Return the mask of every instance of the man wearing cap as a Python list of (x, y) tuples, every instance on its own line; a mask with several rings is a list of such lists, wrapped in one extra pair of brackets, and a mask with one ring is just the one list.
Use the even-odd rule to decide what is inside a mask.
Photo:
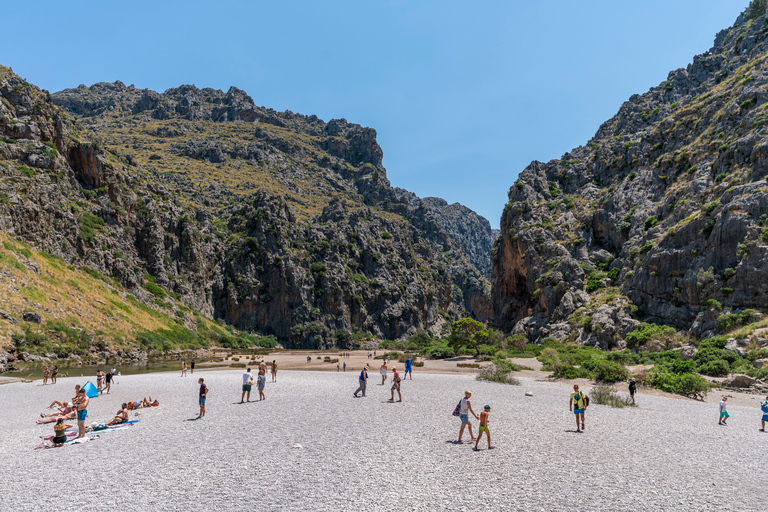
[(726, 408), (727, 397), (723, 397), (719, 405), (720, 416), (718, 424), (721, 425), (727, 425), (726, 421), (729, 417), (728, 411), (727, 413)]
[(488, 443), (488, 449), (494, 449), (494, 446), (491, 445), (490, 430), (489, 432), (488, 424), (489, 416), (491, 409), (490, 405), (485, 405), (483, 410), (480, 415), (480, 425), (478, 429), (478, 433), (475, 446), (473, 449), (474, 451), (478, 451), (478, 445), (484, 431), (486, 432)]
[(120, 410), (117, 413), (115, 417), (106, 424), (107, 426), (111, 426), (111, 425), (124, 423), (128, 422), (129, 418), (128, 419), (129, 412), (127, 407), (127, 403), (123, 403)]
[(362, 396), (365, 397), (368, 374), (367, 375), (368, 366), (366, 365), (360, 374), (359, 381), (359, 385), (358, 389), (354, 392), (353, 396), (358, 398), (358, 392), (362, 391)]
[(768, 396), (766, 396), (766, 399), (762, 402), (761, 407), (763, 414), (762, 418), (761, 429), (758, 429), (762, 432), (765, 432), (765, 424), (767, 420), (768, 422)]
[(391, 395), (390, 402), (394, 402), (394, 393), (396, 390), (398, 394), (398, 398), (397, 402), (402, 402), (402, 398), (400, 388), (401, 379), (396, 367), (392, 366), (393, 376), (393, 384), (391, 390)]
[(635, 401), (636, 383), (634, 376), (633, 378), (630, 378), (627, 382), (629, 386), (629, 390), (630, 396), (632, 400), (632, 404), (635, 405)]
[(410, 376), (410, 380), (412, 380), (412, 358), (409, 354), (405, 363), (405, 372), (404, 372), (406, 376)]

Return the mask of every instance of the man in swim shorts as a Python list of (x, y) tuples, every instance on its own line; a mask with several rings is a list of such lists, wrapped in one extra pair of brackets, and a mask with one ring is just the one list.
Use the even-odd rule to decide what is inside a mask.
[(191, 372), (193, 375), (195, 367), (195, 362), (193, 358), (191, 361)]
[(718, 424), (721, 425), (727, 425), (726, 421), (730, 416), (726, 410), (726, 405), (727, 397), (723, 397), (719, 404), (720, 417)]
[(127, 403), (123, 403), (120, 410), (116, 414), (116, 415), (113, 419), (106, 423), (107, 427), (115, 424), (125, 423), (128, 422), (128, 417), (129, 411), (128, 413)]
[(242, 386), (241, 403), (243, 403), (247, 392), (247, 402), (251, 401), (250, 400), (250, 394), (252, 389), (253, 379), (252, 373), (250, 368), (247, 368), (246, 372), (242, 376), (243, 382)]
[(768, 396), (766, 396), (766, 399), (762, 402), (761, 407), (763, 414), (762, 418), (761, 429), (758, 429), (762, 432), (765, 432), (765, 424), (767, 420), (768, 422)]
[(482, 437), (483, 432), (485, 432), (487, 437), (488, 445), (488, 449), (495, 449), (491, 444), (490, 432), (488, 426), (489, 416), (491, 409), (490, 405), (485, 405), (483, 410), (480, 415), (480, 425), (478, 429), (479, 432), (476, 439), (476, 443), (473, 449), (474, 451), (478, 451), (479, 442)]
[[(576, 418), (577, 432), (581, 432), (584, 428), (585, 399), (584, 393), (580, 392), (578, 384), (573, 386), (574, 392), (570, 396), (569, 410), (573, 410)], [(579, 428), (579, 420), (581, 420), (581, 428)]]
[(208, 390), (210, 389), (204, 384), (204, 380), (205, 379), (201, 378), (197, 381), (200, 385), (199, 394), (199, 401), (200, 411), (197, 419), (204, 417), (205, 413), (205, 404)]
[(406, 376), (410, 376), (410, 380), (412, 380), (412, 358), (409, 354), (405, 363), (405, 370), (404, 375)]
[(276, 377), (278, 369), (278, 366), (275, 360), (274, 359), (271, 366), (272, 382), (276, 382)]
[(85, 438), (85, 420), (87, 416), (87, 408), (89, 404), (90, 398), (86, 395), (85, 390), (82, 388), (78, 390), (78, 395), (76, 399), (77, 418), (78, 428), (79, 433), (77, 438)]

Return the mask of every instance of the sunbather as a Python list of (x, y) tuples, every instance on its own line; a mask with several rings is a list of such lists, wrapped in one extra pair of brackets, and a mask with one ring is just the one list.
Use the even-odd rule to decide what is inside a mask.
[(59, 416), (49, 418), (36, 420), (36, 424), (44, 424), (57, 422), (60, 419), (64, 420), (71, 419), (75, 419), (77, 416), (77, 411), (73, 408), (69, 413), (65, 414), (57, 415)]
[(120, 410), (118, 411), (116, 415), (113, 419), (106, 423), (107, 426), (128, 422), (128, 412), (127, 403), (123, 403)]
[(40, 418), (46, 418), (64, 416), (70, 413), (74, 409), (68, 402), (64, 406), (60, 407), (58, 411), (47, 414), (41, 413)]

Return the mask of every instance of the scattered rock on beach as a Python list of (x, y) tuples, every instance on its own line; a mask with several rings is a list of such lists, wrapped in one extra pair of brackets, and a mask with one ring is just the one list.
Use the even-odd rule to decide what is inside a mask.
[(293, 445), (293, 448), (296, 449), (301, 449), (304, 447), (301, 444), (297, 443)]

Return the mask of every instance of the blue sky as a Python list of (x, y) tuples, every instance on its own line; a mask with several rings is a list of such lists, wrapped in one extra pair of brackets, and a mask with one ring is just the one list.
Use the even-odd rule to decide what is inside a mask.
[(0, 62), (35, 84), (50, 91), (103, 81), (118, 81), (160, 91), (183, 84), (224, 89), (233, 84), (249, 93), (258, 105), (331, 119), (342, 118), (376, 129), (391, 183), (423, 196), (437, 196), (469, 206), (498, 227), (508, 190), (521, 170), (533, 160), (548, 161), (583, 143), (634, 93), (642, 93), (665, 80), (669, 71), (684, 66), (711, 47), (715, 34), (731, 25), (749, 0), (552, 1), (530, 2), (488, 0), (477, 2), (394, 0), (316, 1), (250, 1), (204, 2), (14, 2), (3, 6), (4, 45), (0, 45)]

